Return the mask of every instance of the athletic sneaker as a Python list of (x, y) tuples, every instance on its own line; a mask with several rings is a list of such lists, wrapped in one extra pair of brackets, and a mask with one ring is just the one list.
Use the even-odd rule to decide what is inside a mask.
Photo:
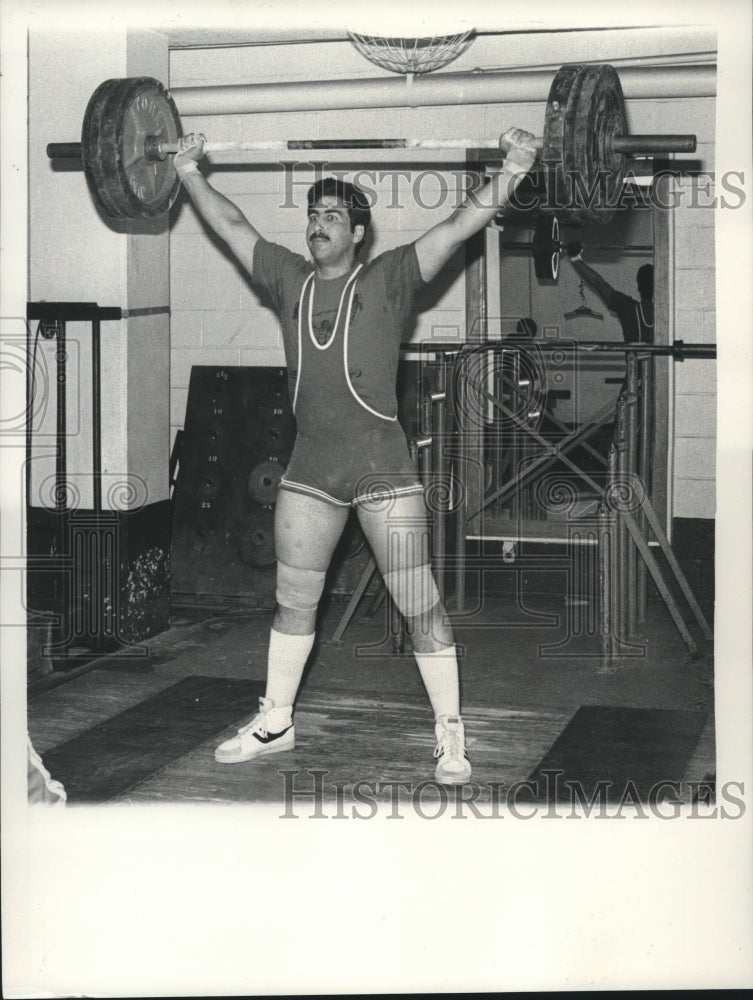
[(296, 745), (291, 706), (276, 708), (273, 701), (263, 697), (259, 699), (260, 710), (247, 725), (239, 729), (237, 735), (219, 745), (215, 752), (215, 760), (222, 763), (244, 762), (259, 756), (290, 750)]
[(437, 746), (434, 752), (434, 756), (438, 761), (435, 771), (435, 779), (440, 783), (453, 785), (466, 783), (471, 777), (471, 766), (465, 751), (465, 739), (463, 722), (459, 716), (443, 716), (438, 719), (435, 727)]

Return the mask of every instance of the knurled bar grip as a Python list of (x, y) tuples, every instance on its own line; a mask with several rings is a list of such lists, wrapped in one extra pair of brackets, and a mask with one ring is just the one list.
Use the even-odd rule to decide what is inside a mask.
[[(247, 151), (268, 152), (295, 150), (404, 149), (501, 149), (499, 138), (411, 139), (392, 138), (388, 139), (328, 139), (209, 142), (204, 147), (206, 154)], [(612, 151), (619, 153), (687, 153), (696, 151), (696, 136), (691, 134), (666, 135), (662, 134), (616, 135), (612, 141)], [(51, 159), (81, 158), (81, 142), (48, 143), (47, 156)], [(154, 147), (156, 157), (160, 158), (177, 152), (177, 144), (155, 142)], [(536, 150), (543, 150), (543, 138), (535, 138)]]

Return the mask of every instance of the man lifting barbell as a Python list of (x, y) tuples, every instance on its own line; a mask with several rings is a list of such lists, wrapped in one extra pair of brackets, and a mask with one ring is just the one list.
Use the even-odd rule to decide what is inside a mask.
[(186, 191), (203, 220), (221, 238), (254, 281), (268, 292), (280, 319), (298, 430), (293, 455), (281, 482), (275, 514), (275, 542), (277, 561), (277, 606), (270, 637), (266, 691), (258, 714), (215, 751), (218, 762), (235, 763), (294, 748), (293, 706), (315, 635), (315, 621), (327, 569), (351, 508), (355, 508), (389, 592), (405, 618), (415, 658), (435, 716), (436, 780), (453, 785), (467, 782), (471, 776), (460, 709), (458, 668), (453, 636), (431, 570), (423, 494), (398, 421), (395, 389), (400, 339), (417, 291), (436, 276), (457, 248), (492, 220), (533, 165), (536, 153), (534, 136), (513, 128), (500, 137), (500, 145), (509, 150), (500, 168), (490, 174), (482, 196), (469, 197), (448, 217), (416, 240), (363, 263), (357, 257), (370, 223), (370, 207), (363, 193), (351, 184), (330, 177), (319, 181), (309, 190), (306, 240), (313, 262), (263, 238), (236, 205), (212, 188), (197, 167), (204, 154), (205, 137), (192, 134), (180, 140), (174, 166)]
[(637, 300), (615, 289), (593, 268), (583, 260), (583, 246), (579, 241), (566, 245), (568, 259), (576, 272), (597, 293), (609, 310), (615, 313), (620, 322), (625, 343), (654, 343), (653, 264), (644, 264), (638, 269), (636, 280), (639, 296)]

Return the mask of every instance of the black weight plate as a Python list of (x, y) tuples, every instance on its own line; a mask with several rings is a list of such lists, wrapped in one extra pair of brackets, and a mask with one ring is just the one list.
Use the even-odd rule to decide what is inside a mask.
[(256, 507), (249, 517), (240, 533), (238, 553), (242, 562), (253, 567), (265, 567), (275, 563), (274, 532), (274, 511), (261, 507)]
[(119, 210), (109, 194), (109, 175), (105, 173), (103, 162), (101, 125), (103, 108), (113, 88), (119, 81), (115, 80), (107, 80), (96, 89), (89, 100), (83, 121), (81, 141), (82, 161), (89, 191), (97, 207), (102, 214), (110, 218), (120, 218)]
[(566, 160), (573, 163), (573, 168), (584, 180), (579, 190), (579, 221), (606, 224), (612, 219), (618, 206), (624, 175), (624, 156), (611, 150), (611, 141), (615, 136), (628, 133), (622, 89), (617, 72), (608, 64), (583, 67), (577, 94), (574, 93), (573, 126), (566, 137)]
[(549, 171), (550, 194), (554, 196), (557, 214), (570, 221), (607, 223), (613, 217), (616, 199), (622, 186), (624, 158), (611, 150), (611, 137), (627, 133), (623, 94), (618, 75), (612, 66), (605, 64), (584, 65), (570, 64), (560, 68), (551, 85), (545, 115), (542, 161), (546, 163)]
[(247, 483), (249, 496), (255, 501), (261, 504), (272, 504), (276, 502), (281, 478), (286, 468), (281, 463), (272, 461), (266, 461), (258, 464), (252, 469), (248, 476)]
[(116, 219), (158, 218), (168, 211), (179, 189), (179, 182), (170, 155), (164, 160), (150, 160), (145, 157), (144, 145), (148, 137), (157, 136), (168, 142), (176, 142), (182, 133), (180, 119), (171, 96), (156, 79), (149, 77), (106, 80), (94, 93), (87, 109), (82, 130), (82, 156), (88, 183), (96, 202), (104, 213)]
[(110, 218), (120, 220), (128, 218), (123, 205), (123, 183), (118, 170), (119, 151), (116, 145), (116, 136), (113, 126), (115, 110), (124, 100), (130, 79), (106, 79), (94, 92), (87, 107), (82, 128), (82, 159), (87, 182), (93, 198), (101, 212)]
[(549, 202), (553, 198), (556, 211), (564, 218), (571, 218), (573, 206), (566, 172), (568, 168), (563, 162), (566, 154), (566, 138), (570, 126), (567, 120), (567, 113), (572, 90), (583, 67), (578, 64), (569, 64), (561, 67), (555, 75), (551, 84), (545, 114), (541, 160), (547, 168), (547, 185), (549, 189)]
[(559, 225), (557, 216), (540, 215), (536, 221), (532, 249), (535, 273), (538, 281), (556, 281), (558, 276), (560, 252), (559, 239)]

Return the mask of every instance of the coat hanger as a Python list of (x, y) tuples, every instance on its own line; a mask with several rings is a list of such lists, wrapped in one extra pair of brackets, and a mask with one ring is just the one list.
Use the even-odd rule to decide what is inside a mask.
[(565, 320), (584, 317), (591, 317), (595, 319), (603, 320), (603, 314), (596, 312), (589, 308), (586, 302), (584, 288), (584, 280), (581, 279), (579, 288), (581, 300), (581, 305), (574, 310), (564, 313)]

